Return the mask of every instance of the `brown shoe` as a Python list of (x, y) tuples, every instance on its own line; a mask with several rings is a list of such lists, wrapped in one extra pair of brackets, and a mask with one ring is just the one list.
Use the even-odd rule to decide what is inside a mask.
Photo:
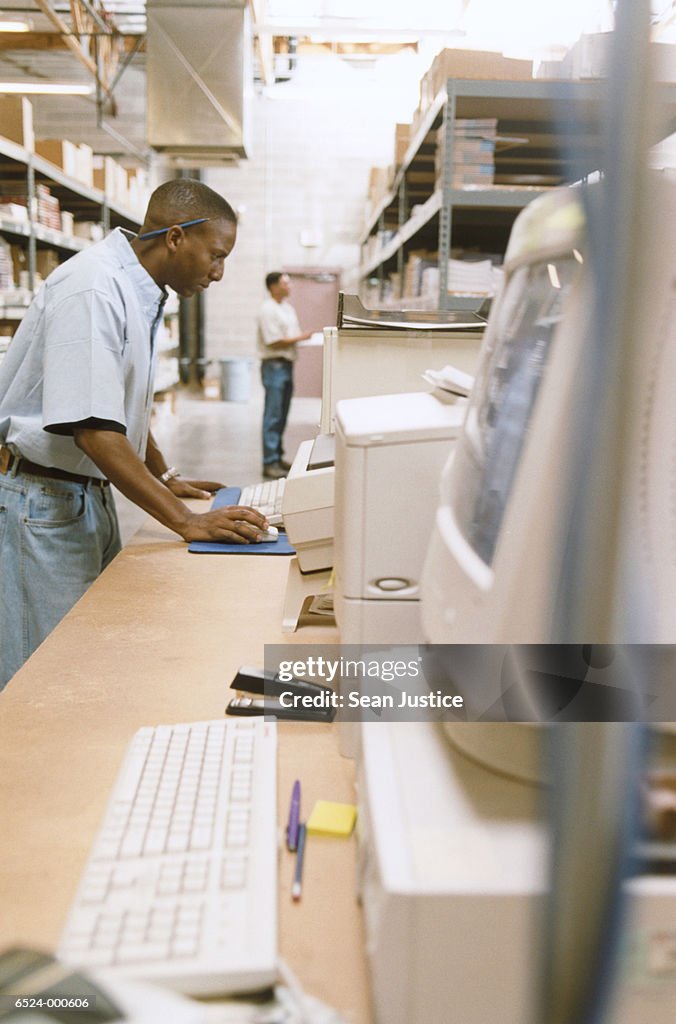
[(263, 466), (263, 477), (266, 479), (278, 479), (286, 477), (287, 471), (283, 468), (282, 464), (278, 462), (279, 463), (271, 463)]

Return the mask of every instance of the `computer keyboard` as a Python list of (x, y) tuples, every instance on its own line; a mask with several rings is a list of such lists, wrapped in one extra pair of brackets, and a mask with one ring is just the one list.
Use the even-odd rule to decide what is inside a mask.
[(239, 504), (254, 507), (266, 516), (271, 525), (279, 526), (282, 522), (282, 500), (286, 478), (280, 478), (246, 486), (242, 489), (239, 500)]
[(277, 971), (276, 724), (259, 719), (207, 721), (139, 729), (127, 750), (56, 952), (62, 961), (81, 968), (111, 968), (129, 977), (163, 984), (190, 995), (213, 995), (257, 990), (274, 983)]

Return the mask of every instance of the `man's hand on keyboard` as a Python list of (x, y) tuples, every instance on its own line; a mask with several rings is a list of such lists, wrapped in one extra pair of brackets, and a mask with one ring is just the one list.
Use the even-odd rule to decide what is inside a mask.
[(207, 499), (213, 496), (213, 494), (227, 485), (213, 481), (187, 480), (179, 476), (171, 479), (165, 484), (172, 493), (180, 498), (192, 498)]
[(228, 506), (200, 514), (191, 514), (180, 531), (187, 543), (196, 540), (211, 540), (243, 544), (260, 542), (262, 531), (266, 530), (269, 524), (265, 516), (254, 509), (243, 506)]

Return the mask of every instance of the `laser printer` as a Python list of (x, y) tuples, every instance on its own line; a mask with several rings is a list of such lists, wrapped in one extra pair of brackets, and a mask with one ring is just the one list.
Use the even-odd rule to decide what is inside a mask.
[(336, 327), (325, 327), (322, 393), (320, 428), (323, 433), (334, 433), (336, 403), (342, 399), (425, 390), (429, 387), (422, 375), (429, 369), (437, 370), (450, 363), (466, 373), (475, 374), (490, 301), (485, 302), (478, 310), (421, 311), (415, 310), (375, 310), (364, 307), (356, 296), (340, 293)]
[(467, 380), (477, 361), (489, 303), (485, 303), (477, 310), (427, 311), (409, 310), (395, 311), (366, 309), (356, 296), (340, 294), (337, 315), (337, 327), (325, 328), (321, 432), (315, 440), (303, 443), (298, 449), (284, 487), (282, 511), (286, 532), (297, 553), (299, 567), (303, 573), (332, 568), (334, 555), (333, 526), (334, 471), (333, 460), (336, 402), (340, 399), (429, 390), (429, 372), (437, 373), (452, 363)]
[(466, 402), (440, 390), (345, 399), (338, 403), (336, 417), (336, 485), (334, 610), (343, 643), (418, 643), (424, 640), (419, 619), (419, 584), (439, 496), (440, 476), (464, 421)]

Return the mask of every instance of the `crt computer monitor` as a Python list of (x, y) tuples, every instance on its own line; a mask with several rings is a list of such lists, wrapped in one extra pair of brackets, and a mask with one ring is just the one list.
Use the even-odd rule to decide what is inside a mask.
[[(585, 220), (580, 188), (567, 188), (535, 200), (517, 217), (505, 258), (505, 280), (488, 322), (480, 365), (462, 433), (441, 480), (441, 497), (423, 574), (421, 609), (426, 640), (436, 644), (543, 644), (561, 640), (552, 633), (571, 498), (569, 488), (576, 391), (592, 307), (592, 276), (585, 265)], [(651, 181), (649, 245), (632, 298), (639, 306), (640, 356), (626, 409), (638, 427), (616, 442), (627, 445), (627, 485), (623, 500), (624, 577), (630, 582), (635, 608), (620, 610), (614, 635), (579, 638), (597, 643), (673, 643), (676, 636), (676, 408), (672, 386), (676, 375), (676, 290), (674, 286), (673, 241), (676, 236), (676, 182), (661, 174)]]

